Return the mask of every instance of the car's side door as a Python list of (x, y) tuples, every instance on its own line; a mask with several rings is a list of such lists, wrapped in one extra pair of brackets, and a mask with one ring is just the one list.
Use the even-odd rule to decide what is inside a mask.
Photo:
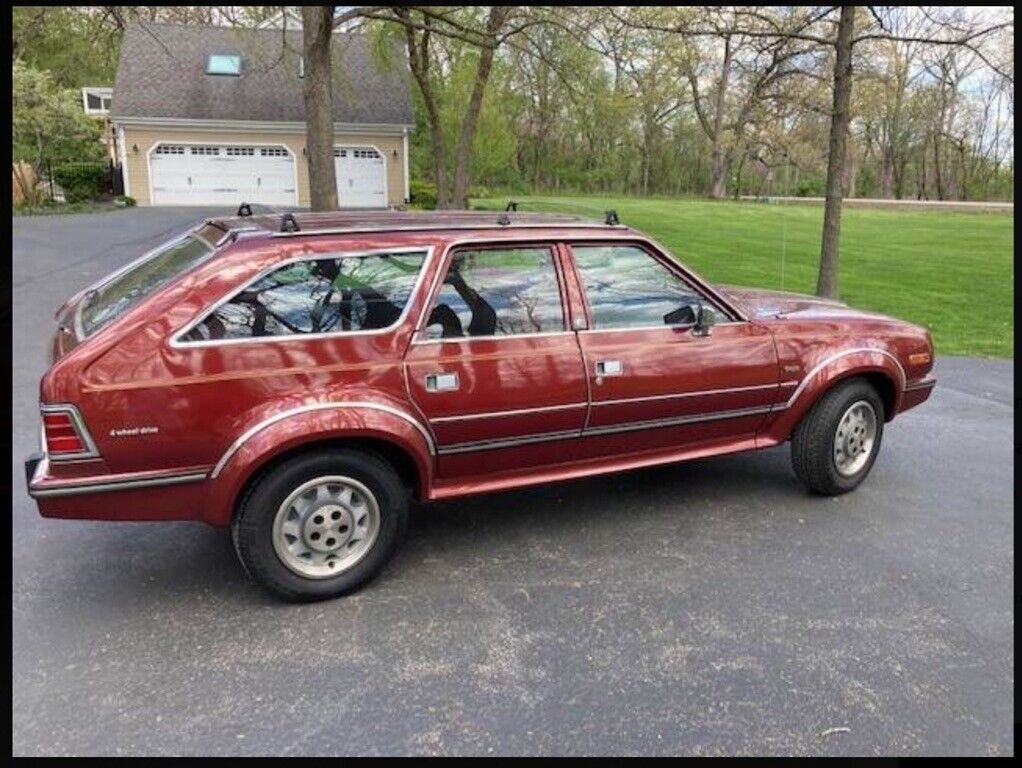
[(575, 448), (588, 410), (587, 381), (575, 334), (567, 328), (568, 313), (556, 245), (552, 242), (510, 243), (459, 245), (448, 250), (431, 297), (404, 361), (409, 395), (427, 419), (437, 442), (437, 476), (439, 480), (519, 470), (567, 461)]
[[(579, 458), (676, 447), (697, 448), (704, 442), (709, 449), (715, 442), (748, 440), (751, 448), (756, 429), (778, 396), (778, 365), (773, 338), (767, 329), (749, 322), (712, 297), (665, 255), (643, 242), (575, 243), (570, 246), (571, 261), (582, 288), (589, 326), (578, 334), (591, 390), (591, 409), (584, 431)], [(714, 324), (705, 328), (696, 324), (699, 307)]]

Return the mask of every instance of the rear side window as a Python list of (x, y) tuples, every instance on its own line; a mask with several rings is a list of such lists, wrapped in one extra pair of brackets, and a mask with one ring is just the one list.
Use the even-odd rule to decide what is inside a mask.
[(455, 252), (426, 324), (425, 335), (430, 339), (511, 335), (563, 331), (565, 326), (558, 282), (551, 249), (547, 247), (519, 247), (464, 250)]
[(287, 264), (257, 279), (224, 302), (184, 333), (181, 341), (238, 340), (258, 338), (381, 330), (395, 325), (403, 315), (425, 260), (425, 252), (353, 256), (339, 255)]
[(216, 244), (225, 233), (218, 227), (207, 225), (159, 247), (141, 259), (133, 266), (86, 294), (79, 305), (78, 320), (81, 337), (88, 337), (169, 282), (192, 268), (213, 254)]

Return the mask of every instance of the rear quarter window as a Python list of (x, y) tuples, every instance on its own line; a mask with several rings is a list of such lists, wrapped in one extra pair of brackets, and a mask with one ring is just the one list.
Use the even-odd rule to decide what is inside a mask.
[(180, 342), (230, 341), (385, 330), (397, 324), (402, 317), (422, 271), (426, 252), (355, 255), (340, 254), (285, 264), (256, 279), (221, 303), (180, 336)]

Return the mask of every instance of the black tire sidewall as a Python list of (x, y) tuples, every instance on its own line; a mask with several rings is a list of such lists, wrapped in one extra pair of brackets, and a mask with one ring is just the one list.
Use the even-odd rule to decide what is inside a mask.
[[(831, 393), (831, 398), (824, 418), (819, 425), (821, 433), (817, 438), (823, 443), (820, 455), (826, 457), (826, 476), (838, 492), (847, 492), (857, 487), (870, 472), (881, 447), (885, 414), (882, 401), (873, 386), (862, 380), (852, 380)], [(844, 475), (839, 472), (834, 458), (833, 443), (841, 419), (850, 406), (861, 400), (868, 402), (874, 410), (876, 418), (876, 433), (870, 455), (865, 465), (853, 475)]]
[[(303, 455), (286, 461), (272, 469), (257, 481), (241, 503), (233, 524), (232, 534), (238, 555), (250, 576), (261, 585), (279, 597), (294, 601), (309, 601), (339, 596), (356, 590), (377, 575), (391, 557), (404, 532), (407, 520), (408, 502), (407, 493), (397, 474), (387, 462), (370, 453), (339, 449)], [(273, 523), (279, 507), (294, 489), (313, 478), (332, 474), (348, 476), (364, 484), (375, 497), (380, 511), (380, 529), (371, 548), (359, 562), (341, 574), (325, 579), (308, 578), (291, 571), (280, 559), (273, 547), (272, 536)]]

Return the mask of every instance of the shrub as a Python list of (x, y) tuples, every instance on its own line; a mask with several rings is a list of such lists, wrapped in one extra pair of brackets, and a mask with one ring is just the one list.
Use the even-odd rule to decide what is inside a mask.
[(133, 207), (137, 205), (136, 201), (133, 197), (124, 195), (120, 195), (115, 198), (115, 204), (120, 207)]
[(810, 177), (799, 181), (795, 194), (799, 197), (822, 196), (824, 192), (824, 180), (819, 177)]
[(66, 203), (73, 203), (87, 201), (93, 199), (99, 195), (104, 186), (106, 167), (104, 163), (66, 163), (53, 167), (52, 172), (54, 181), (64, 190), (65, 199)]
[(412, 180), (409, 185), (410, 199), (410, 203), (418, 207), (426, 209), (435, 209), (437, 202), (437, 188), (434, 183), (420, 180)]

